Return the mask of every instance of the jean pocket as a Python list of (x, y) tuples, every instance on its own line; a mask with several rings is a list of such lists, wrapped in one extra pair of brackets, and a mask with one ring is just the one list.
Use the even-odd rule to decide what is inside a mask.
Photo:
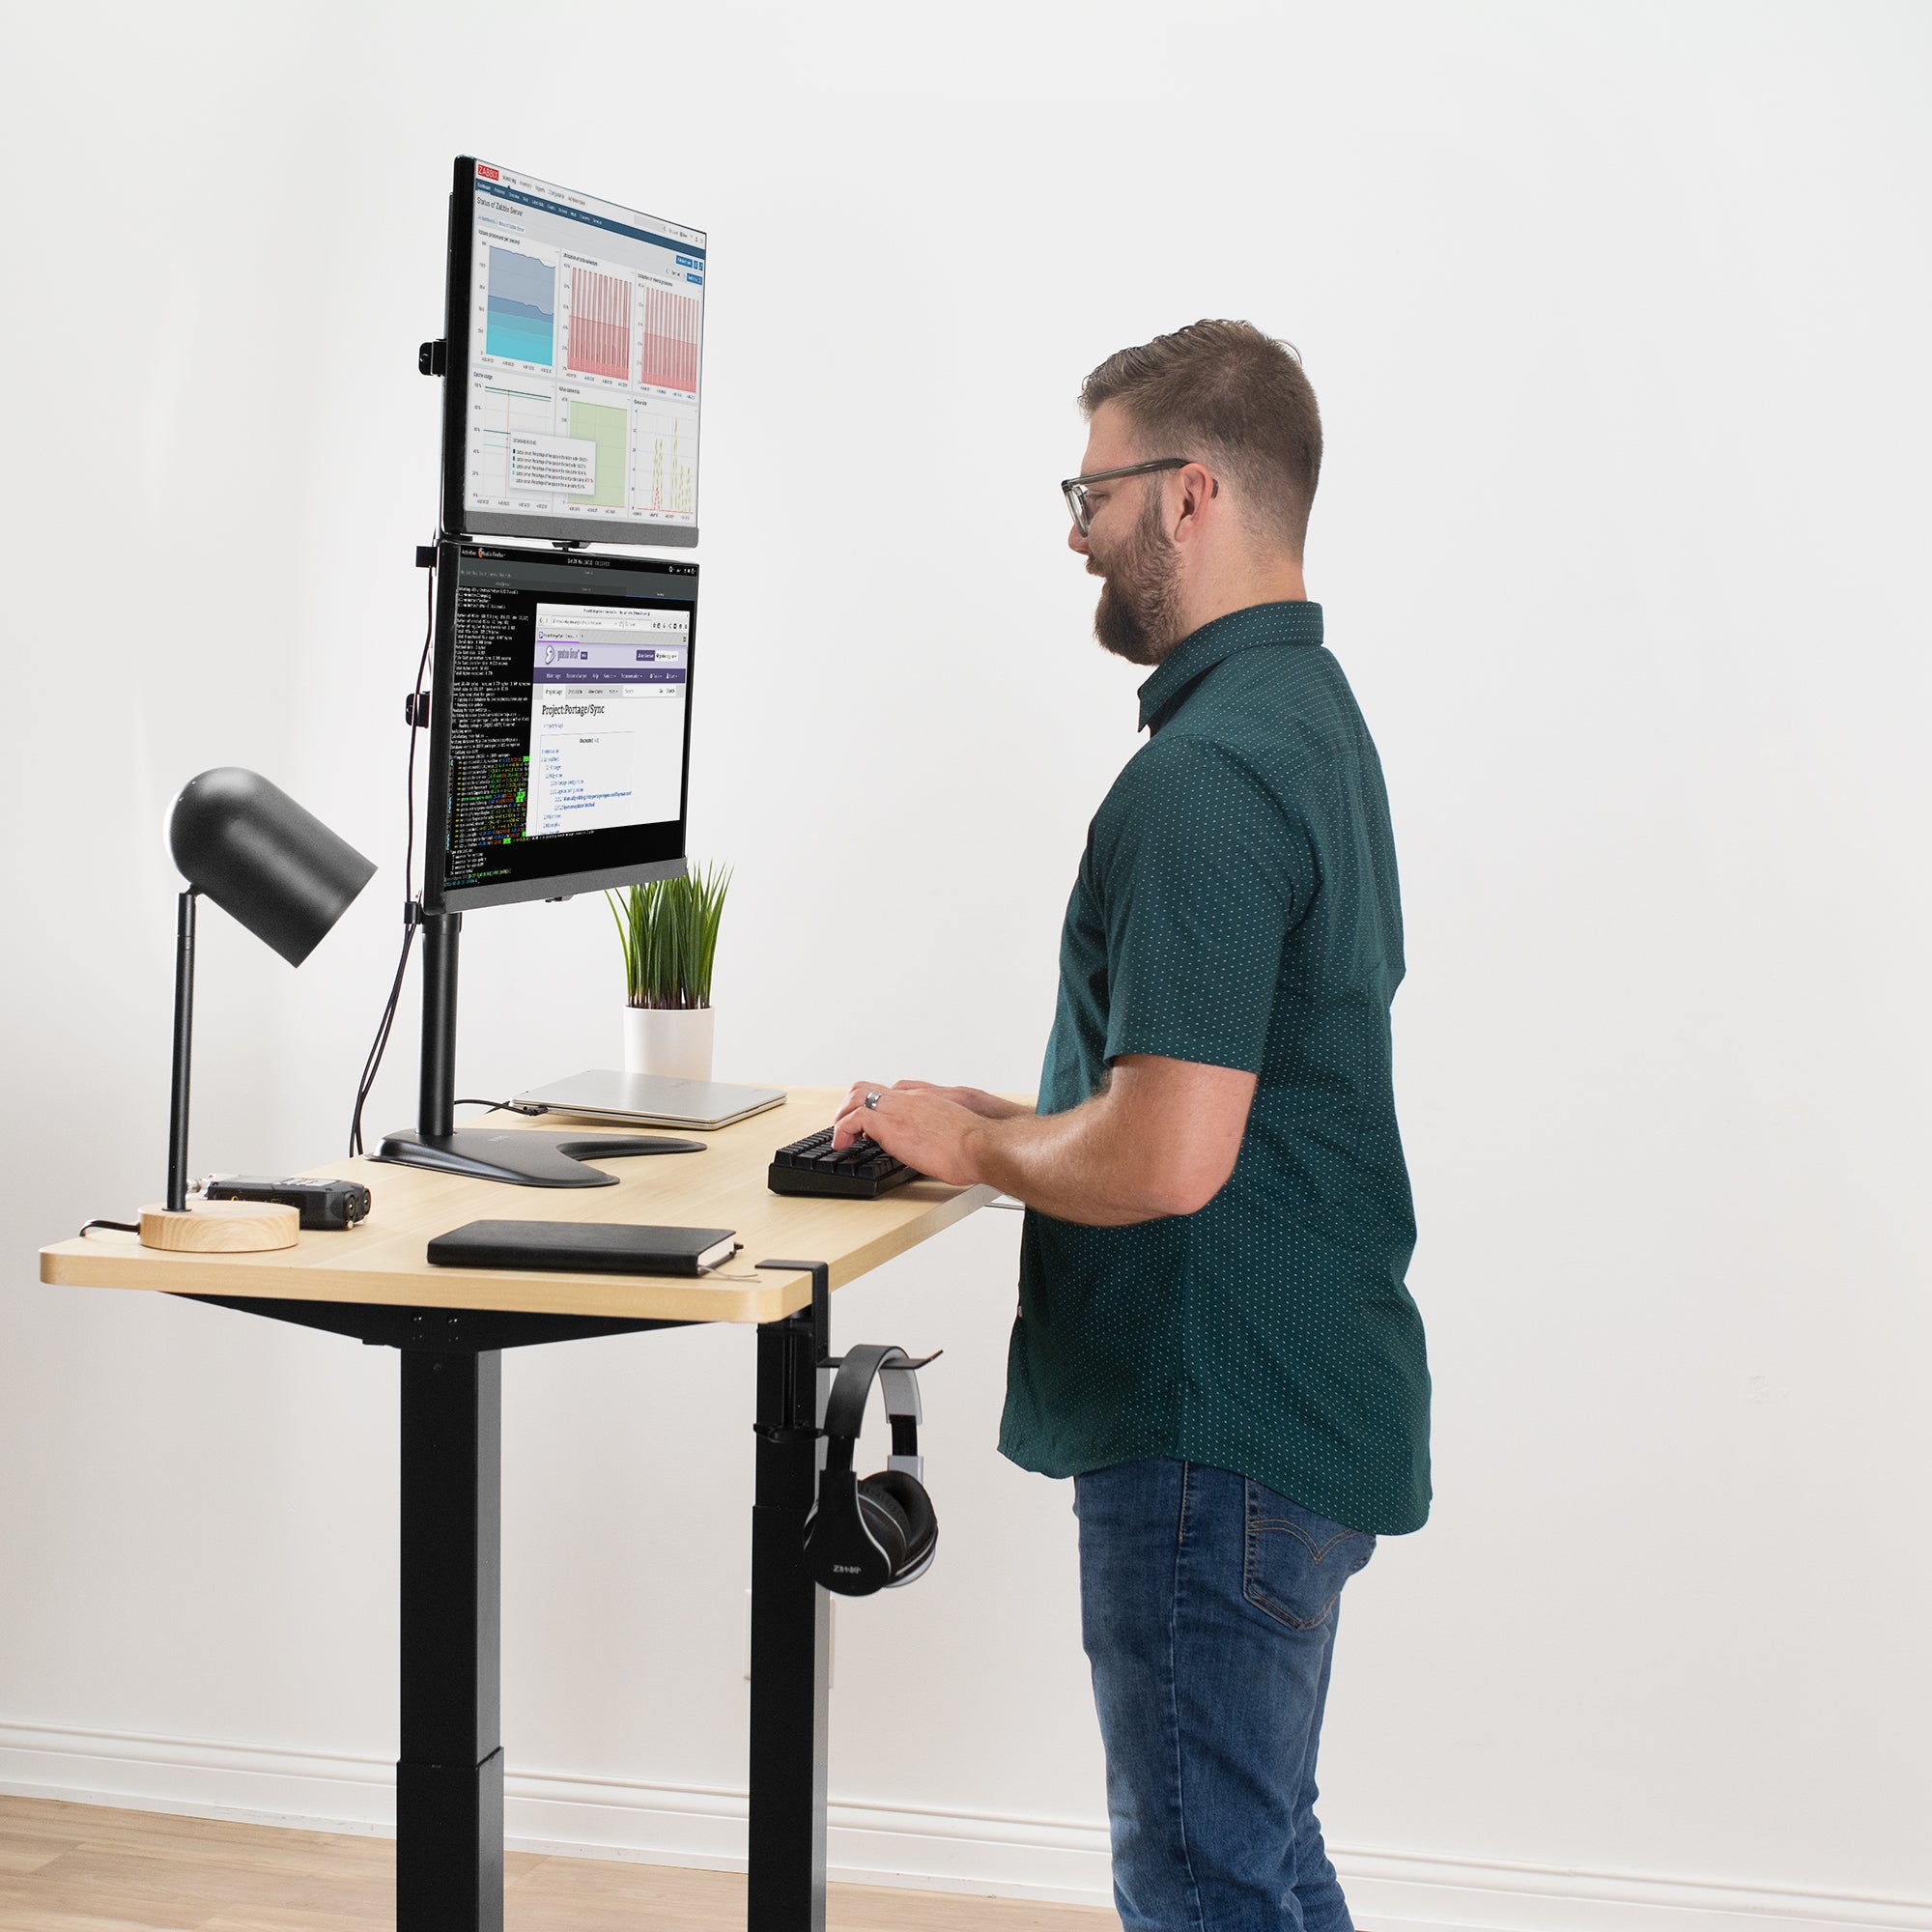
[(1373, 1534), (1356, 1531), (1301, 1508), (1250, 1479), (1246, 1483), (1246, 1526), (1244, 1559), (1244, 1594), (1251, 1605), (1280, 1624), (1297, 1632), (1317, 1629), (1329, 1618), (1345, 1584), (1374, 1554), (1377, 1539)]

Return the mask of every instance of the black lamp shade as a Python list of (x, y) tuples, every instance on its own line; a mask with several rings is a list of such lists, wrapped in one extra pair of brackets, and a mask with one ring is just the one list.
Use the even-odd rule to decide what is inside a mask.
[(189, 883), (296, 967), (299, 966), (375, 873), (374, 865), (270, 781), (243, 768), (224, 767), (204, 772), (185, 785), (172, 810), (169, 845), (178, 867)]

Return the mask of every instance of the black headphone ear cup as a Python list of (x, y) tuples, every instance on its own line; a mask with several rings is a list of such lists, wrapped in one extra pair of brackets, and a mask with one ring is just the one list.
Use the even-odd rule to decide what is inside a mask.
[(917, 1564), (928, 1553), (937, 1538), (936, 1517), (929, 1498), (922, 1484), (904, 1471), (887, 1470), (867, 1478), (859, 1487), (862, 1497), (894, 1507), (906, 1528), (902, 1558), (894, 1564), (895, 1577)]
[(906, 1565), (912, 1535), (912, 1525), (896, 1498), (874, 1489), (879, 1479), (874, 1477), (860, 1483), (858, 1492), (861, 1520), (886, 1556), (892, 1574), (895, 1576)]

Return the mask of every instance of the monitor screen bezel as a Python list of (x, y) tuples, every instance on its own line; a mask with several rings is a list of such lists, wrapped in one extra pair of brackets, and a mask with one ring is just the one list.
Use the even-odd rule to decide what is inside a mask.
[[(474, 215), (478, 156), (456, 156), (449, 209), (445, 300), (442, 451), (441, 531), (454, 535), (533, 538), (617, 547), (692, 548), (699, 542), (698, 525), (641, 522), (623, 526), (603, 521), (530, 513), (469, 509), (466, 502), (467, 447)], [(700, 306), (698, 348), (702, 368), (703, 310)], [(701, 468), (694, 471), (701, 492)]]
[[(455, 912), (496, 905), (566, 899), (580, 893), (624, 887), (687, 871), (693, 687), (696, 663), (697, 566), (694, 563), (678, 565), (690, 572), (692, 613), (687, 644), (686, 696), (679, 809), (674, 854), (529, 879), (453, 887), (446, 883), (454, 652), (461, 551), (469, 538), (444, 535), (438, 545), (422, 904), (426, 913)], [(533, 563), (594, 566), (597, 558), (582, 552), (559, 554), (489, 544)], [(609, 558), (607, 563), (649, 567), (649, 558)]]

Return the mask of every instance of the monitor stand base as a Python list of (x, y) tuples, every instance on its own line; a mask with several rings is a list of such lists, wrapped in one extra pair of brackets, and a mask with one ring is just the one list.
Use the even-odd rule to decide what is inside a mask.
[(594, 1134), (516, 1128), (495, 1129), (478, 1127), (437, 1136), (405, 1129), (385, 1135), (375, 1159), (464, 1177), (538, 1187), (590, 1187), (615, 1185), (619, 1177), (583, 1164), (587, 1161), (637, 1155), (703, 1151), (704, 1142), (668, 1136)]
[(460, 914), (416, 910), (422, 932), (423, 1011), (418, 1127), (385, 1134), (375, 1159), (463, 1177), (527, 1186), (561, 1188), (601, 1187), (616, 1184), (618, 1178), (583, 1163), (632, 1155), (702, 1151), (704, 1142), (668, 1136), (483, 1126), (454, 1129), (456, 1012)]

